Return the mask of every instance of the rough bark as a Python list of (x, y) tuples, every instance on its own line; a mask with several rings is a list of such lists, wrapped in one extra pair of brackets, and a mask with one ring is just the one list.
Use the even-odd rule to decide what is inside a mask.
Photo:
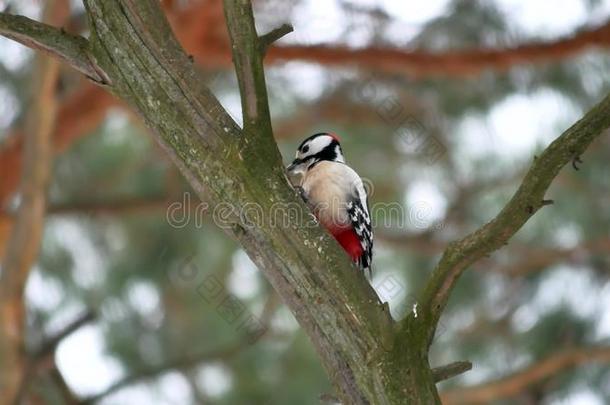
[[(391, 333), (391, 319), (365, 280), (361, 278), (334, 241), (317, 227), (308, 226), (307, 210), (286, 180), (279, 152), (269, 133), (270, 126), (254, 126), (242, 132), (203, 84), (193, 64), (174, 38), (157, 3), (153, 1), (92, 1), (86, 1), (92, 31), (90, 48), (96, 62), (111, 80), (110, 90), (137, 110), (158, 136), (162, 144), (195, 189), (222, 218), (221, 226), (241, 243), (250, 256), (258, 265), (307, 331), (319, 352), (325, 365), (346, 403), (367, 403), (376, 396), (371, 369), (366, 365), (370, 354), (380, 352), (379, 336)], [(291, 219), (286, 213), (287, 209), (296, 209), (301, 215)], [(254, 43), (258, 38), (243, 38), (243, 43)], [(262, 70), (254, 73), (255, 81), (262, 77)], [(255, 82), (257, 92), (265, 83)], [(279, 219), (285, 222), (279, 226), (274, 221)], [(256, 117), (263, 109), (256, 109)]]
[(479, 229), (460, 240), (452, 243), (448, 246), (433, 273), (421, 296), (421, 310), (422, 318), (427, 325), (429, 342), (431, 342), (439, 319), (446, 304), (453, 287), (465, 269), (476, 261), (500, 248), (541, 208), (551, 203), (551, 200), (545, 200), (545, 194), (553, 180), (564, 166), (580, 156), (592, 142), (610, 126), (610, 94), (603, 100), (547, 147), (540, 156), (536, 157), (520, 186), (508, 203), (496, 217)]

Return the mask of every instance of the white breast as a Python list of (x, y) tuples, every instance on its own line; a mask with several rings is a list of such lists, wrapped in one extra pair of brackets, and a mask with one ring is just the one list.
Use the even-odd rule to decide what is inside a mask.
[(347, 212), (347, 204), (354, 198), (360, 197), (363, 201), (363, 205), (366, 209), (366, 196), (362, 182), (357, 173), (348, 166), (342, 163), (327, 161), (321, 161), (303, 175), (301, 186), (309, 203), (313, 208), (314, 212), (320, 221), (328, 228), (343, 228), (351, 225), (350, 219)]

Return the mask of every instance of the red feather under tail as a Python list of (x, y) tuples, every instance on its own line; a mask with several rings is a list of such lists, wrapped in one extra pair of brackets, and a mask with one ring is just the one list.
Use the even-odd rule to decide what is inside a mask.
[(331, 229), (331, 233), (348, 254), (354, 262), (358, 262), (358, 261), (362, 255), (363, 251), (360, 241), (356, 233), (350, 226), (349, 228), (345, 228)]

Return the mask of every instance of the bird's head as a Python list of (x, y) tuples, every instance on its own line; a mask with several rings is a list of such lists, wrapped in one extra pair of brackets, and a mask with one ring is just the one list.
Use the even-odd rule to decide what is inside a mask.
[(305, 139), (300, 145), (297, 150), (295, 158), (291, 165), (287, 167), (288, 172), (292, 174), (304, 173), (320, 161), (329, 161), (345, 163), (338, 136), (333, 133), (317, 133)]

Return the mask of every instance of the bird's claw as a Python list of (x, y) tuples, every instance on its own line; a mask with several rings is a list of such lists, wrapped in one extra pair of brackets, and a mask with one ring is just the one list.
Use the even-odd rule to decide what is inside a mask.
[(316, 224), (319, 224), (318, 219), (315, 215), (316, 214), (310, 213), (309, 212), (309, 216), (312, 221)]
[(307, 201), (305, 194), (305, 193), (304, 189), (300, 186), (294, 186), (294, 189), (304, 201)]

